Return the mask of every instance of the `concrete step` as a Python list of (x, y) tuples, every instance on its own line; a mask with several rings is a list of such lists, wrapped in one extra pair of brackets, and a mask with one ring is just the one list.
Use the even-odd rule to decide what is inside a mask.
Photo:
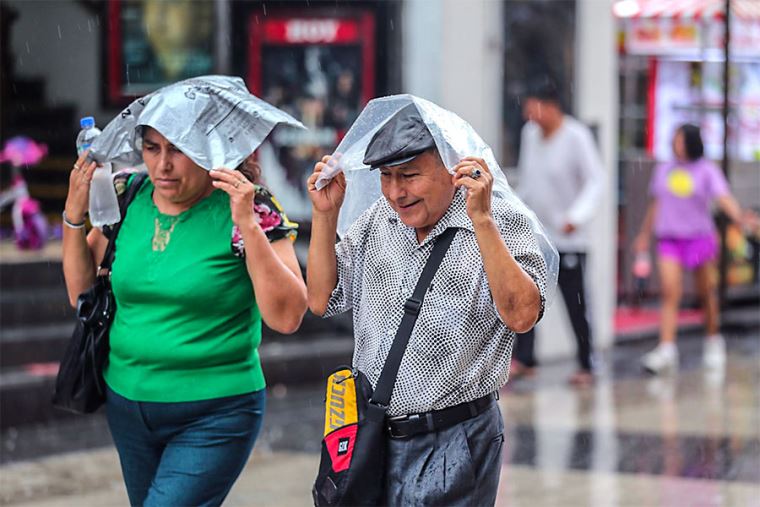
[(74, 319), (67, 321), (34, 326), (28, 326), (9, 328), (1, 328), (0, 333), (0, 367), (5, 368), (36, 363), (56, 362), (61, 359), (74, 327)]
[[(9, 259), (4, 258), (0, 264), (0, 284), (3, 294), (13, 290), (25, 290), (41, 288), (65, 288), (62, 266), (60, 260), (46, 260), (24, 261), (24, 256), (8, 254)], [(12, 256), (14, 262), (8, 261)], [(34, 254), (29, 254), (28, 257)]]
[(727, 288), (727, 299), (732, 307), (741, 306), (752, 306), (757, 309), (760, 305), (760, 284), (756, 284), (732, 287)]
[[(350, 364), (353, 352), (353, 340), (350, 334), (330, 333), (308, 336), (294, 335), (287, 341), (263, 342), (259, 350), (264, 372), (268, 385), (273, 386), (278, 384), (289, 385), (299, 384), (321, 380), (338, 365)], [(0, 430), (76, 416), (52, 407), (50, 401), (57, 372), (57, 362), (48, 362), (9, 367), (4, 367), (0, 373)]]
[[(40, 304), (30, 305), (20, 303), (12, 305), (2, 305), (3, 313), (0, 317), (0, 367), (4, 368), (28, 364), (60, 361), (73, 331), (76, 318), (72, 310), (59, 308), (57, 304)], [(267, 344), (281, 344), (310, 343), (315, 336), (328, 336), (332, 334), (338, 336), (351, 335), (352, 329), (349, 314), (326, 320), (307, 313), (299, 331), (294, 335), (283, 335), (263, 326), (262, 333), (262, 343)], [(26, 324), (32, 316), (38, 317), (34, 325)], [(6, 307), (12, 307), (13, 314), (5, 314)], [(61, 314), (69, 318), (61, 319)]]
[(3, 289), (0, 293), (0, 328), (4, 332), (8, 328), (65, 322), (65, 321), (74, 322), (75, 312), (69, 303), (65, 288), (61, 286), (48, 288), (8, 289), (3, 284)]
[(38, 104), (44, 102), (45, 96), (45, 80), (41, 78), (23, 78), (18, 76), (14, 76), (10, 83), (10, 89), (14, 102), (19, 103), (34, 103)]

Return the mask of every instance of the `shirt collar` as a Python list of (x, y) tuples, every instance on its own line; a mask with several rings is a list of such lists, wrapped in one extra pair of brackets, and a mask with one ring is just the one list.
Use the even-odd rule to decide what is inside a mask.
[(389, 221), (397, 226), (402, 232), (414, 245), (417, 249), (423, 247), (443, 233), (447, 228), (459, 228), (474, 231), (473, 225), (466, 211), (466, 189), (461, 187), (456, 190), (451, 203), (445, 214), (437, 223), (422, 243), (418, 243), (415, 229), (404, 224), (398, 215), (390, 206), (386, 200), (386, 204), (390, 212), (389, 217)]

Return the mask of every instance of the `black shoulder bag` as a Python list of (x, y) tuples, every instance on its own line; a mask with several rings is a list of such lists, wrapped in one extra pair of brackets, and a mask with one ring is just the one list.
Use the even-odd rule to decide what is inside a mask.
[(404, 315), (398, 329), (374, 392), (368, 379), (362, 372), (345, 366), (337, 369), (328, 378), (325, 402), (325, 425), (319, 470), (312, 492), (315, 506), (376, 506), (383, 500), (385, 473), (386, 415), (401, 362), (429, 286), (445, 255), (458, 229), (449, 228), (438, 238), (411, 297), (404, 303)]
[(147, 176), (145, 173), (137, 173), (123, 198), (119, 200), (121, 219), (110, 231), (109, 242), (93, 286), (77, 298), (77, 322), (59, 368), (52, 400), (53, 406), (77, 413), (92, 413), (104, 403), (106, 394), (103, 370), (108, 358), (109, 348), (109, 332), (115, 309), (115, 304), (110, 281), (110, 271), (114, 256), (116, 238), (126, 215), (128, 207)]

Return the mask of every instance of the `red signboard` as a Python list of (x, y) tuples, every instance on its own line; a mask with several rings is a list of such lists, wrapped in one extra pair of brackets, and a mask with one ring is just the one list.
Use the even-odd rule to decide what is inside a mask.
[(264, 43), (287, 44), (347, 44), (360, 42), (360, 25), (357, 19), (334, 19), (328, 18), (316, 19), (295, 18), (291, 19), (267, 19), (264, 24)]
[(375, 73), (375, 14), (369, 9), (349, 9), (336, 13), (334, 9), (313, 8), (307, 18), (300, 12), (275, 11), (263, 17), (253, 14), (249, 21), (249, 51), (247, 83), (253, 93), (296, 117), (309, 129), (304, 131), (276, 129), (257, 153), (263, 169), (264, 182), (282, 203), (291, 218), (298, 220), (309, 220), (311, 207), (304, 183), (317, 161), (334, 150), (363, 107), (374, 95)]

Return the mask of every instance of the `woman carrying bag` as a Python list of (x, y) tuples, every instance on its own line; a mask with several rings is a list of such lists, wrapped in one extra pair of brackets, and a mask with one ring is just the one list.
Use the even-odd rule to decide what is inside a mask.
[[(183, 107), (177, 96), (213, 97), (219, 94), (216, 78), (192, 81), (162, 99), (161, 91), (142, 99), (145, 108), (139, 115), (131, 105), (133, 125), (123, 125), (124, 114), (108, 125), (91, 149), (98, 163), (125, 158), (114, 154), (115, 139), (139, 149), (138, 155), (148, 168), (148, 177), (138, 189), (118, 233), (110, 278), (117, 308), (110, 331), (110, 355), (103, 374), (107, 385), (106, 410), (109, 426), (118, 451), (131, 505), (220, 505), (246, 463), (260, 429), (265, 406), (265, 382), (258, 354), (262, 319), (270, 328), (286, 334), (296, 331), (306, 310), (306, 290), (292, 244), (296, 229), (271, 195), (257, 183), (258, 169), (250, 154), (263, 139), (246, 140), (247, 148), (227, 146), (245, 159), (233, 169), (201, 167), (204, 153), (219, 168), (235, 158), (218, 158), (218, 143), (192, 145), (186, 136), (160, 125), (166, 111), (161, 101), (173, 103), (189, 115), (181, 124), (202, 127), (203, 107)], [(88, 204), (89, 187), (96, 164), (83, 154), (72, 169), (64, 216), (63, 261), (67, 290), (72, 304), (93, 282), (109, 239), (97, 228), (85, 235), (84, 222)], [(117, 175), (114, 182), (120, 194), (135, 180)], [(214, 110), (225, 111), (217, 101)]]

